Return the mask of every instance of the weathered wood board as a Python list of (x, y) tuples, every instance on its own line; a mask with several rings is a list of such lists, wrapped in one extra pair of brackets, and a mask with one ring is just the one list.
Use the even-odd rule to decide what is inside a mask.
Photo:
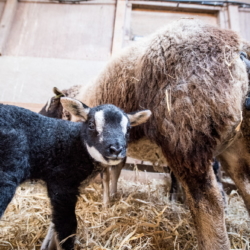
[(115, 4), (97, 5), (77, 5), (69, 4), (37, 3), (27, 3), (19, 2), (6, 47), (3, 55), (14, 56), (36, 57), (51, 58), (57, 58), (93, 60), (105, 60), (109, 59), (111, 52)]
[(131, 19), (131, 30), (134, 35), (140, 36), (144, 36), (148, 35), (152, 33), (161, 27), (181, 18), (197, 18), (213, 25), (218, 26), (218, 18), (217, 14), (200, 13), (190, 12), (166, 10), (161, 11), (159, 10), (155, 10), (151, 11), (143, 9), (134, 9), (132, 10)]

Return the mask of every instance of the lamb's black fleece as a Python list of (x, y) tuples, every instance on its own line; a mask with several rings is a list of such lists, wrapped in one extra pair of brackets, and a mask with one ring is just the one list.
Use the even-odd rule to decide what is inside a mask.
[[(84, 142), (86, 127), (86, 123), (77, 123), (50, 118), (35, 113), (25, 109), (14, 106), (0, 104), (0, 217), (1, 217), (12, 198), (18, 185), (28, 179), (40, 179), (45, 181), (51, 201), (53, 212), (53, 220), (59, 241), (70, 235), (75, 233), (77, 224), (75, 213), (75, 206), (77, 199), (79, 185), (85, 179), (98, 173), (101, 168), (89, 155), (85, 147)], [(71, 237), (62, 244), (63, 249), (73, 249), (74, 243), (74, 237)]]

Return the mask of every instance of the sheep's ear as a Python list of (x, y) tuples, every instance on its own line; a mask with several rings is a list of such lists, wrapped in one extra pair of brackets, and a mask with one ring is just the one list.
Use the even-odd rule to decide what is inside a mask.
[(60, 99), (61, 103), (64, 109), (68, 111), (71, 115), (72, 116), (71, 120), (74, 121), (86, 121), (89, 113), (90, 109), (88, 106), (77, 100), (67, 97), (63, 97), (61, 98)]
[(54, 98), (56, 99), (62, 97), (64, 97), (65, 96), (62, 91), (60, 91), (56, 86), (55, 88), (54, 86), (53, 91), (56, 96)]
[(130, 124), (132, 127), (137, 126), (141, 124), (146, 122), (150, 117), (152, 113), (150, 110), (142, 110), (144, 111), (139, 111), (127, 114), (130, 121)]

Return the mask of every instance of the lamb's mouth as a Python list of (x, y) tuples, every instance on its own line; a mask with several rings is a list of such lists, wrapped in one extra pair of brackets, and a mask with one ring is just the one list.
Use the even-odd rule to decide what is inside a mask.
[(115, 165), (119, 164), (122, 160), (124, 160), (125, 157), (115, 156), (106, 156), (104, 157), (107, 162), (111, 165)]

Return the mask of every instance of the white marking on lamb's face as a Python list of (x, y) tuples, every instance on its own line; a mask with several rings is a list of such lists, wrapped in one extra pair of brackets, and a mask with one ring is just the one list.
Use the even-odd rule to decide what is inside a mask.
[(118, 160), (109, 160), (108, 166), (109, 165), (119, 165), (117, 164), (121, 163), (122, 160), (116, 159)]
[(100, 162), (104, 164), (108, 164), (108, 163), (101, 154), (96, 148), (92, 146), (93, 147), (88, 146), (87, 142), (86, 145), (88, 152), (91, 156), (94, 159), (98, 162)]
[(122, 130), (123, 132), (125, 136), (127, 132), (127, 128), (128, 120), (123, 114), (122, 118), (122, 122), (121, 120), (120, 124), (122, 128)]
[(103, 134), (102, 134), (105, 123), (104, 113), (103, 110), (99, 110), (101, 111), (97, 111), (95, 114), (95, 119), (96, 129), (98, 133), (100, 136), (99, 140), (100, 140), (101, 143), (103, 140)]
[(91, 156), (94, 159), (98, 162), (102, 163), (106, 165), (116, 165), (120, 163), (121, 161), (121, 159), (113, 160), (106, 161), (102, 155), (96, 148), (92, 146), (93, 147), (88, 146), (87, 142), (86, 145), (88, 152)]

